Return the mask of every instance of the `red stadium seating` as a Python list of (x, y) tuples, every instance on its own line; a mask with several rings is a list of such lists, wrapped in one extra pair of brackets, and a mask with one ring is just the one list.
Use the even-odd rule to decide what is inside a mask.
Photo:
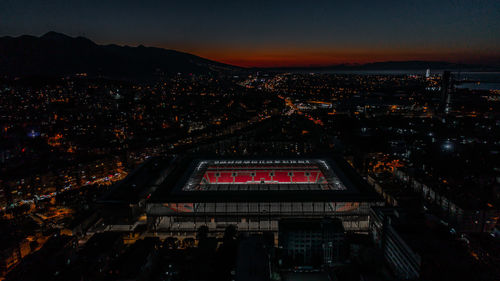
[(292, 182), (300, 183), (309, 182), (307, 177), (306, 176), (304, 171), (294, 171), (293, 174), (292, 178)]
[(243, 172), (237, 172), (237, 175), (233, 178), (235, 179), (234, 182), (237, 183), (243, 183), (252, 182), (252, 179), (251, 172), (247, 171)]
[(206, 172), (206, 174), (205, 174), (208, 179), (209, 182), (212, 183), (216, 183), (216, 172)]
[(289, 175), (289, 171), (281, 171), (277, 170), (279, 171), (274, 171), (274, 173), (273, 180), (279, 182), (287, 183), (291, 182), (291, 178)]
[(266, 170), (267, 171), (256, 171), (256, 173), (254, 179), (257, 182), (259, 182), (263, 180), (266, 182), (270, 182), (272, 180), (270, 175), (270, 171)]
[(319, 176), (321, 173), (317, 171), (310, 171), (309, 174), (310, 174), (309, 179), (310, 182), (316, 183), (318, 181), (319, 177)]
[(220, 172), (220, 176), (217, 179), (217, 183), (230, 183), (234, 182), (234, 179), (232, 175), (232, 172)]
[(281, 169), (274, 167), (267, 169), (258, 169), (258, 167), (244, 168), (223, 168), (213, 167), (217, 170), (211, 169), (207, 170), (203, 176), (207, 183), (216, 184), (218, 183), (253, 184), (261, 183), (263, 181), (266, 183), (325, 183), (326, 181), (323, 174), (319, 169), (310, 167), (302, 167), (298, 169), (289, 168)]

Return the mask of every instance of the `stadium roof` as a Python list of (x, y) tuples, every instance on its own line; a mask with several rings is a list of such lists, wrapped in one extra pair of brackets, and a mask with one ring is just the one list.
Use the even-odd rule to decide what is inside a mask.
[[(159, 185), (148, 201), (152, 203), (197, 202), (295, 202), (299, 201), (306, 202), (322, 202), (326, 201), (335, 202), (379, 201), (379, 197), (373, 190), (342, 158), (331, 156), (329, 157), (263, 158), (231, 158), (201, 157), (181, 157), (171, 164), (176, 166)], [(332, 188), (321, 188), (321, 184), (315, 183), (295, 183), (271, 182), (244, 184), (222, 184), (215, 182), (215, 187), (200, 189), (200, 180), (207, 168), (199, 170), (200, 165), (224, 165), (247, 170), (259, 168), (271, 169), (283, 167), (296, 170), (309, 164), (318, 165), (318, 163), (325, 163), (327, 168), (323, 167), (321, 169), (329, 185), (335, 180), (340, 182), (340, 186)], [(324, 169), (331, 169), (331, 175)], [(193, 187), (199, 188), (194, 191)]]

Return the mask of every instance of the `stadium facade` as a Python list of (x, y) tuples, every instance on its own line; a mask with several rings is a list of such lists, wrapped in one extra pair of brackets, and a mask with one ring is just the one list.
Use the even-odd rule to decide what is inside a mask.
[(239, 231), (257, 232), (270, 231), (277, 232), (280, 219), (315, 219), (328, 217), (341, 219), (346, 230), (363, 232), (368, 231), (370, 207), (381, 204), (380, 197), (352, 169), (344, 160), (329, 158), (247, 159), (184, 158), (176, 162), (175, 169), (166, 176), (163, 182), (159, 184), (146, 203), (146, 212), (150, 231), (157, 233), (175, 233), (179, 235), (193, 233), (202, 225), (208, 226), (211, 231), (222, 231), (230, 224), (237, 225)]

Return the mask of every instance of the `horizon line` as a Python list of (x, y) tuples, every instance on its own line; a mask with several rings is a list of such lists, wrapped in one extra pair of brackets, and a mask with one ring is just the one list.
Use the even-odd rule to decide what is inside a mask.
[[(139, 44), (121, 43), (107, 43), (97, 42), (85, 36), (73, 36), (51, 30), (40, 35), (22, 34), (17, 36), (7, 35), (1, 36), (0, 38), (19, 38), (25, 36), (29, 36), (37, 38), (42, 38), (50, 33), (60, 35), (74, 39), (83, 38), (88, 40), (99, 46), (105, 46), (114, 45), (124, 47), (138, 48), (139, 47), (163, 49), (192, 55), (215, 62), (237, 67), (250, 69), (254, 68), (267, 69), (272, 69), (323, 68), (344, 66), (347, 67), (353, 67), (379, 63), (415, 62), (432, 63), (446, 63), (458, 65), (472, 65), (478, 67), (491, 67), (496, 68), (500, 67), (500, 56), (494, 55), (479, 55), (489, 58), (490, 63), (486, 63), (482, 60), (466, 59), (456, 60), (458, 59), (450, 59), (449, 56), (458, 55), (452, 53), (442, 54), (440, 58), (438, 54), (428, 54), (429, 56), (433, 55), (434, 57), (425, 58), (418, 55), (418, 52), (414, 52), (416, 58), (406, 58), (366, 59), (366, 52), (362, 52), (356, 57), (352, 55), (347, 55), (353, 58), (349, 61), (344, 58), (347, 56), (343, 54), (344, 60), (339, 59), (340, 55), (336, 57), (332, 55), (325, 58), (306, 59), (307, 52), (297, 53), (295, 55), (271, 59), (269, 55), (255, 59), (250, 56), (237, 58), (225, 58), (215, 55), (204, 54), (200, 52), (160, 46)], [(236, 53), (237, 49), (233, 49), (233, 54)], [(232, 52), (223, 52), (226, 54)], [(330, 60), (329, 63), (324, 61)]]

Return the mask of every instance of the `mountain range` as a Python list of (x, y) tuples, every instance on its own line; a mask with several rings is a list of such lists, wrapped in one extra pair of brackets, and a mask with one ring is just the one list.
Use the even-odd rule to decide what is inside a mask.
[(352, 70), (423, 70), (427, 68), (436, 69), (465, 70), (498, 70), (498, 67), (475, 65), (466, 65), (446, 62), (424, 61), (403, 61), (381, 62), (362, 64), (344, 64), (320, 67), (264, 68), (243, 68), (218, 62), (183, 52), (153, 47), (140, 46), (136, 47), (112, 45), (99, 45), (84, 37), (72, 37), (52, 31), (38, 37), (27, 35), (16, 37), (5, 36), (0, 38), (0, 75), (6, 76), (57, 76), (84, 73), (93, 76), (120, 78), (129, 78), (148, 79), (159, 74), (193, 73), (198, 74), (232, 74), (250, 71), (319, 71)]
[(56, 32), (49, 32), (39, 37), (25, 35), (17, 37), (0, 37), (0, 74), (15, 76), (54, 76), (81, 73), (111, 77), (130, 78), (143, 78), (160, 73), (170, 74), (181, 73), (192, 73), (205, 74), (240, 70), (241, 68), (209, 60), (187, 53), (159, 48), (139, 46), (135, 47), (112, 45), (99, 45), (84, 37), (72, 37)]

